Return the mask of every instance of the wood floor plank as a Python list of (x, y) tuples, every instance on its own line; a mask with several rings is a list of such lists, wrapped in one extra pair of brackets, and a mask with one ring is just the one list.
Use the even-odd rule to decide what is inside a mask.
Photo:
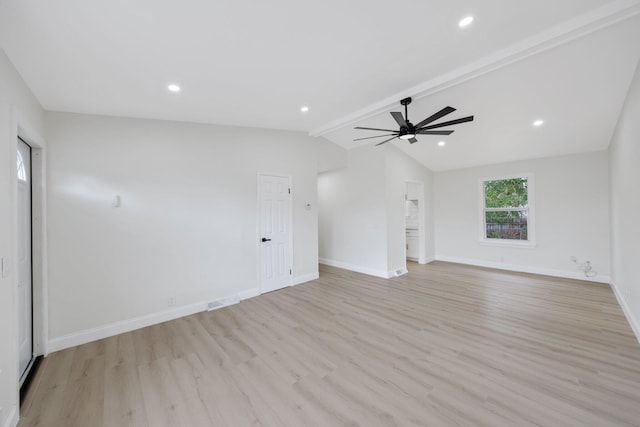
[(23, 406), (19, 426), (149, 427), (166, 426), (475, 426), (640, 426), (640, 346), (608, 285), (439, 262), (426, 265), (410, 263), (408, 275), (386, 280), (322, 265), (319, 280), (256, 297), (212, 312), (204, 312), (51, 354), (44, 360)]
[[(89, 359), (74, 362), (77, 369), (72, 369), (69, 382), (65, 388), (62, 406), (57, 424), (72, 427), (79, 427), (90, 426), (101, 422), (103, 418), (104, 402), (105, 356), (101, 354)], [(75, 356), (85, 356), (78, 351)], [(83, 360), (78, 357), (76, 360)]]
[(138, 368), (141, 386), (147, 418), (149, 425), (156, 427), (160, 427), (198, 425), (196, 424), (190, 424), (191, 418), (188, 405), (184, 398), (171, 369), (170, 361), (165, 358), (160, 358), (147, 364), (141, 365)]
[(144, 427), (148, 426), (146, 411), (136, 364), (124, 361), (106, 369), (105, 374), (104, 411), (102, 425), (106, 427)]

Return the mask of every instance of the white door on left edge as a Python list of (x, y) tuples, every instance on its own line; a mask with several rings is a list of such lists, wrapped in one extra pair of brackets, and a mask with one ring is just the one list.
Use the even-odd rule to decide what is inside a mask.
[(18, 270), (17, 274), (18, 282), (18, 317), (19, 367), (19, 375), (21, 378), (25, 374), (33, 356), (32, 325), (32, 238), (31, 183), (31, 147), (19, 139), (17, 143), (17, 190), (18, 212)]
[(259, 175), (259, 236), (260, 292), (265, 293), (291, 285), (291, 235), (292, 231), (291, 208), (291, 179), (287, 177), (266, 175)]

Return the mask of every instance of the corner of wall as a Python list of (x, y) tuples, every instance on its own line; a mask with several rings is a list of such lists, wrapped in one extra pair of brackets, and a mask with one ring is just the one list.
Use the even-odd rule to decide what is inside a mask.
[[(11, 409), (10, 413), (8, 415), (4, 424), (4, 427), (16, 427), (19, 421), (19, 413), (17, 407), (14, 405)], [(2, 414), (0, 411), (0, 421), (2, 421)]]
[(610, 280), (610, 285), (619, 304), (632, 329), (639, 344), (640, 344), (640, 321), (636, 318), (634, 314), (631, 310), (626, 300), (619, 289), (616, 285), (614, 280)]
[(348, 157), (347, 150), (324, 138), (320, 137), (317, 142), (318, 169), (318, 173), (326, 172), (347, 167), (348, 161)]
[(326, 265), (365, 274), (376, 277), (387, 279), (392, 277), (396, 274), (391, 271), (373, 269), (354, 264), (337, 261), (324, 258), (320, 258), (319, 261), (320, 264)]
[(294, 277), (292, 282), (292, 286), (295, 286), (301, 284), (318, 279), (319, 277), (319, 272), (315, 272), (311, 273)]

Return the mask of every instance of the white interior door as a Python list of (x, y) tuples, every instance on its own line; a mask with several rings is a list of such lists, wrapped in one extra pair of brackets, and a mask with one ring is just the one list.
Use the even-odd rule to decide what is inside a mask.
[(266, 175), (259, 175), (259, 240), (260, 286), (262, 294), (291, 285), (291, 242), (292, 230), (291, 207), (291, 177), (286, 177)]
[(32, 199), (31, 168), (31, 148), (19, 138), (17, 153), (17, 183), (18, 217), (18, 310), (19, 366), (19, 373), (21, 380), (28, 368), (33, 356), (32, 303), (32, 214), (31, 203)]

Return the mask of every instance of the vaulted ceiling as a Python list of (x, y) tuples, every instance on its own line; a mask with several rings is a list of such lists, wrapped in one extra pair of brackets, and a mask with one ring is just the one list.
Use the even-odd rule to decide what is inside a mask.
[[(305, 131), (347, 148), (376, 144), (377, 139), (353, 143), (353, 139), (376, 134), (353, 130), (354, 126), (389, 128), (397, 126), (388, 111), (401, 111), (400, 98), (413, 96), (408, 115), (414, 123), (449, 105), (458, 109), (446, 119), (474, 114), (475, 121), (450, 128), (456, 131), (448, 137), (420, 136), (417, 144), (396, 140), (391, 142), (433, 170), (438, 170), (603, 149), (607, 148), (640, 54), (640, 0), (540, 0), (533, 2), (494, 0), (459, 1), (405, 0), (386, 2), (369, 0), (306, 2), (291, 0), (254, 1), (154, 0), (113, 0), (106, 2), (67, 0), (0, 0), (0, 44), (43, 106), (49, 110)], [(472, 14), (473, 24), (461, 29), (457, 21)], [(179, 94), (167, 91), (170, 82), (182, 86)], [(544, 126), (532, 127), (535, 119), (544, 119)]]

